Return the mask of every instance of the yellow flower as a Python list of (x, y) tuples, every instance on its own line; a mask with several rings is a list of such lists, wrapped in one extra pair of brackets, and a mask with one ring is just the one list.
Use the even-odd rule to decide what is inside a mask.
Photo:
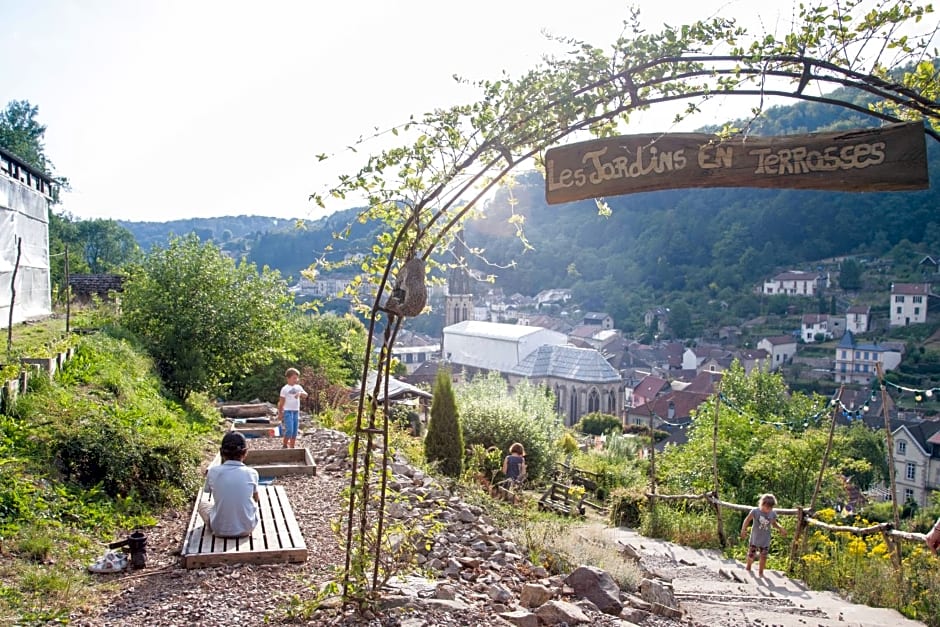
[(866, 555), (867, 551), (867, 546), (864, 540), (860, 538), (854, 538), (849, 541), (847, 548), (850, 555), (854, 557), (862, 557)]
[(874, 545), (870, 551), (871, 557), (880, 557), (884, 558), (887, 557), (888, 552), (888, 548), (883, 540)]
[(832, 508), (825, 508), (816, 512), (816, 518), (826, 523), (830, 523), (835, 520), (836, 514), (835, 510)]
[(801, 558), (806, 565), (810, 567), (820, 567), (824, 566), (827, 562), (826, 558), (821, 555), (817, 553), (810, 553), (805, 555)]

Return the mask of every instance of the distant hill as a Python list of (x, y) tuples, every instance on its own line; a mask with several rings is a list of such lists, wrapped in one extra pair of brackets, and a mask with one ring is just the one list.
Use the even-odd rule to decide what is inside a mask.
[[(851, 193), (738, 188), (670, 190), (606, 198), (613, 215), (601, 218), (592, 200), (549, 207), (545, 202), (543, 177), (537, 172), (520, 173), (512, 190), (515, 203), (511, 210), (507, 191), (503, 189), (484, 207), (485, 218), (465, 225), (467, 244), (481, 248), (490, 265), (472, 262), (483, 274), (497, 274), (497, 285), (508, 294), (518, 292), (530, 296), (549, 287), (571, 288), (584, 309), (610, 312), (619, 328), (637, 328), (647, 307), (685, 301), (695, 318), (714, 325), (727, 318), (752, 316), (759, 305), (751, 287), (768, 274), (784, 268), (815, 269), (817, 260), (855, 253), (882, 255), (899, 245), (934, 254), (940, 254), (940, 144), (927, 137), (930, 175), (935, 184), (928, 190), (912, 192)], [(351, 209), (309, 223), (300, 231), (289, 221), (244, 216), (159, 223), (121, 223), (133, 232), (143, 247), (148, 241), (165, 241), (166, 233), (200, 229), (216, 241), (226, 229), (243, 241), (249, 260), (294, 277), (330, 247), (329, 260), (370, 250), (379, 225), (356, 223), (357, 209)], [(737, 121), (734, 125), (760, 135), (776, 135), (878, 126), (877, 120), (843, 108), (820, 103), (801, 102), (772, 108), (754, 122)], [(524, 216), (526, 236), (535, 250), (525, 250), (507, 221), (512, 213)], [(347, 238), (334, 240), (333, 233), (354, 224)], [(830, 96), (848, 98), (848, 94), (837, 91)]]
[(210, 218), (192, 218), (164, 222), (150, 221), (116, 221), (129, 230), (143, 250), (148, 251), (153, 245), (164, 246), (172, 235), (181, 236), (194, 232), (202, 240), (224, 241), (230, 239), (252, 237), (268, 231), (294, 228), (295, 220), (260, 216), (239, 215)]

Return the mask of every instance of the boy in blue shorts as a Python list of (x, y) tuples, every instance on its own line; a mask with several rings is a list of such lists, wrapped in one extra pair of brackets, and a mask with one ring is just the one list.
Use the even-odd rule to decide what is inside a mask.
[(294, 368), (288, 368), (285, 374), (287, 383), (280, 390), (278, 405), (278, 419), (282, 421), (283, 437), (283, 448), (294, 448), (298, 433), (300, 400), (309, 396), (299, 383), (299, 371)]

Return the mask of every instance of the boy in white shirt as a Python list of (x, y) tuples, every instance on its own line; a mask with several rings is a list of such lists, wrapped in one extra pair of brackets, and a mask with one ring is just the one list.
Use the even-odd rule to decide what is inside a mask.
[(224, 437), (220, 448), (221, 464), (209, 468), (206, 482), (213, 499), (212, 503), (201, 501), (198, 510), (205, 523), (214, 535), (222, 537), (248, 537), (259, 522), (258, 508), (255, 502), (258, 500), (258, 472), (253, 468), (242, 463), (247, 454), (247, 442), (243, 434), (236, 432), (229, 432)]
[(278, 405), (278, 419), (282, 422), (281, 427), (283, 431), (283, 448), (294, 448), (296, 439), (298, 434), (300, 402), (302, 398), (306, 398), (308, 394), (298, 382), (299, 378), (299, 371), (294, 368), (288, 368), (285, 374), (287, 383), (280, 390)]

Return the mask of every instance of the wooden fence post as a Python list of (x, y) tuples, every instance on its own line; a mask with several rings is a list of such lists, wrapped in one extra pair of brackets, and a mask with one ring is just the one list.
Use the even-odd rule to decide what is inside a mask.
[(727, 545), (723, 524), (722, 510), (721, 508), (719, 491), (720, 481), (717, 446), (719, 427), (719, 420), (722, 389), (721, 381), (719, 381), (715, 405), (713, 431), (712, 454), (714, 485), (713, 489), (714, 499), (713, 504), (716, 513), (718, 541), (723, 549)]
[(647, 408), (649, 415), (650, 459), (650, 494), (649, 501), (651, 528), (651, 533), (655, 535), (658, 531), (656, 508), (656, 484), (655, 449), (655, 438), (653, 422), (654, 420), (654, 415), (649, 401), (647, 401)]
[(70, 333), (71, 312), (70, 303), (71, 305), (70, 282), (69, 255), (69, 248), (68, 243), (65, 243), (64, 250), (64, 268), (65, 286), (66, 314), (66, 334)]
[(811, 499), (810, 510), (815, 512), (817, 498), (821, 488), (821, 484), (831, 451), (837, 417), (841, 402), (841, 398), (844, 391), (844, 383), (839, 389), (837, 396), (831, 401), (833, 408), (832, 410), (831, 421), (826, 447), (817, 479)]
[(876, 362), (876, 371), (880, 386), (882, 405), (882, 411), (886, 436), (886, 444), (889, 463), (889, 476), (891, 496), (891, 500), (893, 508), (893, 517), (895, 529), (899, 529), (900, 525), (899, 511), (897, 504), (896, 473), (893, 446), (893, 439), (887, 405), (887, 394), (881, 362)]
[(7, 340), (7, 351), (8, 359), (12, 354), (12, 342), (13, 322), (16, 292), (15, 287), (15, 282), (19, 267), (21, 256), (22, 238), (17, 236), (16, 241), (17, 254), (10, 282), (10, 303)]
[(793, 540), (791, 544), (789, 559), (789, 572), (794, 574), (797, 560), (805, 548), (805, 540), (801, 537), (806, 529), (805, 518), (805, 511), (801, 506), (797, 511), (797, 520)]

